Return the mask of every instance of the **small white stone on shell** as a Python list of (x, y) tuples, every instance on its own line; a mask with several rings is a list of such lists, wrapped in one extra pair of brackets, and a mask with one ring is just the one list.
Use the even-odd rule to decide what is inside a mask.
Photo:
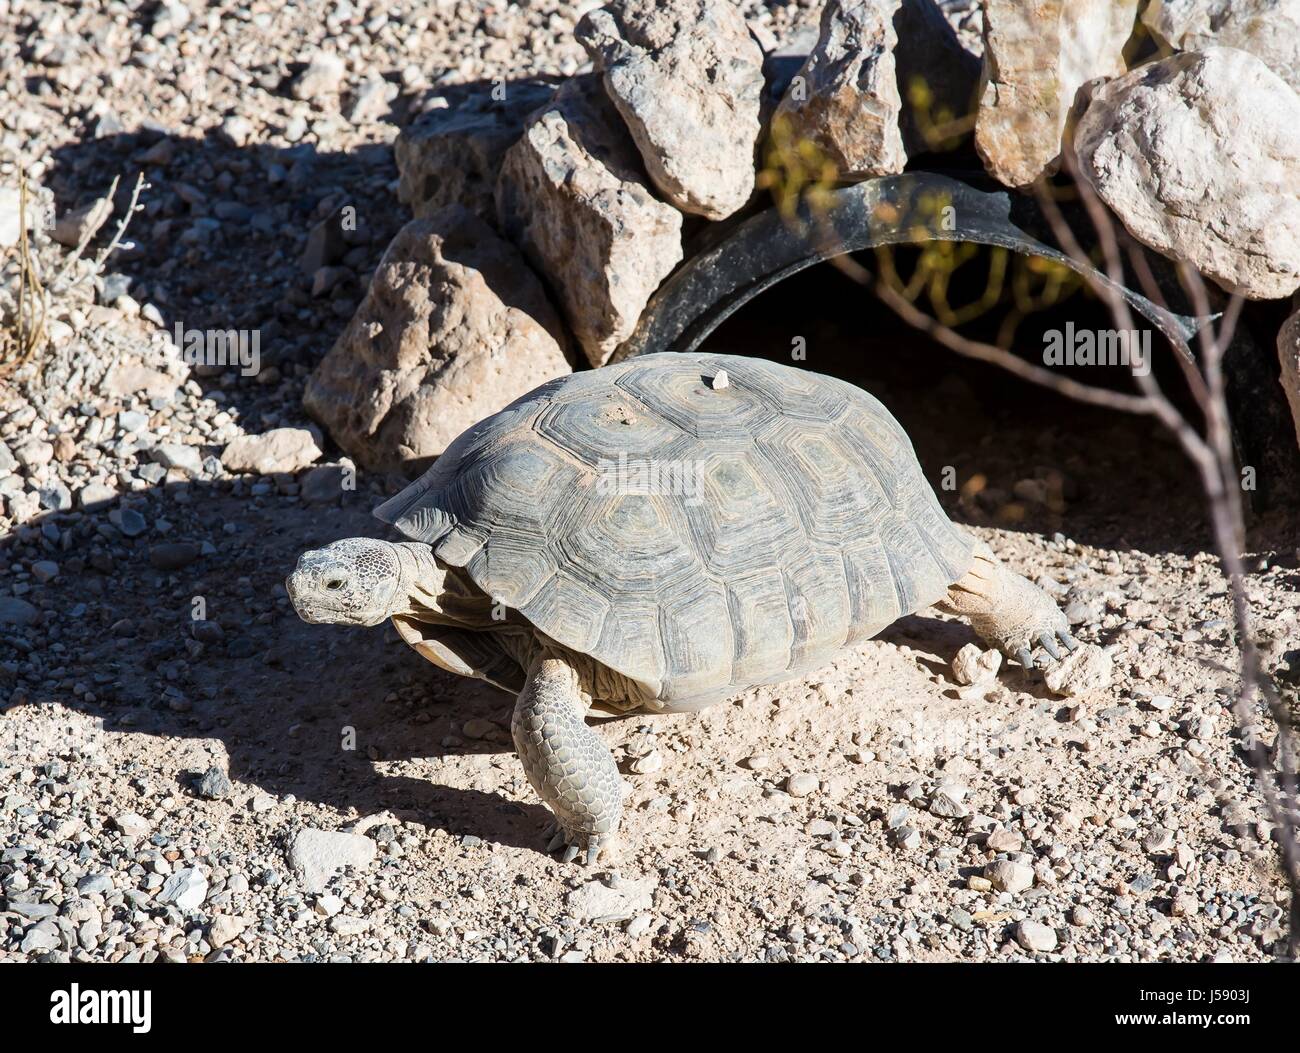
[(719, 370), (712, 380), (712, 388), (715, 390), (721, 390), (729, 387), (729, 378), (726, 370)]

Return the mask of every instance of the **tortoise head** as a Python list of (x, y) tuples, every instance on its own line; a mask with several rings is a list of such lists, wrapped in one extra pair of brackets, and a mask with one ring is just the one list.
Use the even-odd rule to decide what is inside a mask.
[(295, 569), (285, 581), (289, 597), (300, 617), (307, 622), (370, 626), (379, 624), (406, 604), (405, 564), (398, 546), (383, 540), (357, 537), (338, 540), (324, 547), (302, 553)]

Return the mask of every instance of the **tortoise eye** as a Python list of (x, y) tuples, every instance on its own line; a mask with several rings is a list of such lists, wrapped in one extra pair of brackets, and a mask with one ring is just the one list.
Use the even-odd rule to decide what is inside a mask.
[(327, 590), (336, 591), (342, 588), (344, 583), (342, 579), (338, 578), (331, 578), (325, 582)]

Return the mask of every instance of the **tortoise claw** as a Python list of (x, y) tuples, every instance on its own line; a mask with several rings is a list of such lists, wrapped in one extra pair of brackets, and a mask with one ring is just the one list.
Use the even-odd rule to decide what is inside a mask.
[(1041, 646), (1054, 661), (1059, 661), (1062, 656), (1060, 650), (1057, 648), (1056, 643), (1051, 634), (1045, 632), (1039, 635), (1038, 640)]
[(1030, 652), (1028, 648), (1022, 648), (1017, 651), (1016, 656), (1018, 662), (1027, 671), (1034, 668), (1034, 663)]
[(1069, 632), (1065, 630), (1060, 630), (1057, 634), (1061, 641), (1068, 651), (1072, 652), (1080, 646), (1080, 642)]
[(573, 833), (566, 831), (562, 824), (556, 821), (548, 824), (543, 836), (549, 838), (546, 848), (546, 854), (552, 854), (562, 849), (559, 859), (563, 864), (575, 861), (583, 865), (594, 865), (602, 852), (612, 843), (612, 838), (595, 834)]

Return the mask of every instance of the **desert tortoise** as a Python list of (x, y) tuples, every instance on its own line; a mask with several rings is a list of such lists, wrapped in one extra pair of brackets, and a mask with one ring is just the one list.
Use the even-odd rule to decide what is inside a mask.
[(375, 511), (410, 541), (349, 538), (303, 554), (286, 584), (295, 609), (305, 621), (374, 626), (390, 617), (406, 642), (444, 669), (487, 680), (518, 696), (511, 729), (527, 777), (558, 818), (550, 848), (594, 860), (619, 823), (621, 782), (612, 754), (583, 719), (589, 709), (692, 711), (756, 685), (784, 680), (814, 669), (898, 619), (932, 604), (967, 617), (978, 634), (1028, 666), (1038, 645), (1053, 659), (1075, 646), (1065, 618), (1043, 591), (1007, 568), (945, 516), (900, 425), (874, 397), (847, 383), (798, 368), (733, 355), (653, 354), (548, 382), (460, 435), (425, 475)]

